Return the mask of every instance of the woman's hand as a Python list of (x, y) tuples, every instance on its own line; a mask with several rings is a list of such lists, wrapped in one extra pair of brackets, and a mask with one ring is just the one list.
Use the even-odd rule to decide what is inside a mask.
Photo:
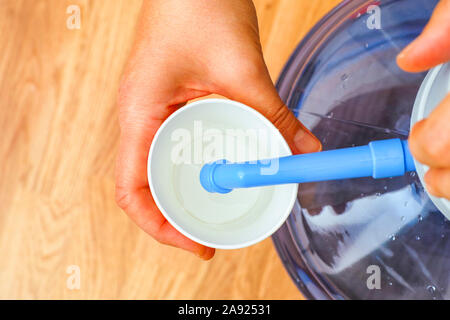
[(116, 196), (119, 206), (145, 231), (161, 243), (172, 245), (192, 252), (204, 259), (210, 259), (214, 254), (214, 249), (205, 247), (185, 237), (170, 225), (161, 214), (151, 196), (147, 179), (147, 157), (152, 140), (157, 130), (166, 118), (189, 100), (215, 93), (251, 106), (263, 114), (277, 126), (288, 142), (294, 153), (314, 152), (321, 150), (321, 144), (295, 117), (282, 102), (273, 85), (264, 61), (259, 40), (257, 20), (253, 3), (249, 0), (144, 0), (136, 40), (121, 83), (118, 102), (121, 133), (116, 178)]
[[(425, 181), (429, 192), (436, 196), (450, 199), (450, 93), (431, 114), (428, 118), (417, 123), (412, 129), (409, 140), (410, 149), (414, 157), (420, 162), (431, 167), (425, 176)], [(424, 71), (440, 64), (450, 61), (450, 0), (441, 0), (437, 6), (430, 21), (420, 36), (406, 48), (403, 51), (397, 58), (398, 65), (406, 71), (415, 72)]]

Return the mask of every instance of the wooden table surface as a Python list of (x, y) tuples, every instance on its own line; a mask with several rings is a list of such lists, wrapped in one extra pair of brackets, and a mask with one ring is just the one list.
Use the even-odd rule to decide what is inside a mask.
[[(248, 248), (230, 251), (219, 250), (213, 260), (205, 262), (188, 253), (159, 244), (133, 224), (116, 205), (114, 199), (114, 170), (119, 132), (115, 102), (119, 78), (132, 42), (134, 29), (141, 0), (0, 0), (0, 126), (1, 130), (0, 161), (0, 299), (41, 299), (53, 298), (80, 299), (302, 299), (301, 295), (283, 267), (270, 239)], [(255, 0), (259, 19), (262, 42), (267, 63), (274, 81), (298, 42), (319, 19), (337, 4), (338, 0)], [(67, 7), (73, 3), (81, 7), (81, 30), (70, 30), (66, 27)], [(67, 285), (70, 266), (79, 267), (81, 287), (77, 289)]]

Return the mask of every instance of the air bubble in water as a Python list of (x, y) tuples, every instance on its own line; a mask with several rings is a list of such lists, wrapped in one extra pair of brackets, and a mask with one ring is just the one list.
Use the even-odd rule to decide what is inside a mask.
[(434, 294), (436, 290), (436, 287), (432, 285), (428, 285), (430, 286), (427, 286), (427, 290), (429, 293)]
[(421, 240), (421, 237), (420, 236), (416, 236), (415, 238), (417, 241)]

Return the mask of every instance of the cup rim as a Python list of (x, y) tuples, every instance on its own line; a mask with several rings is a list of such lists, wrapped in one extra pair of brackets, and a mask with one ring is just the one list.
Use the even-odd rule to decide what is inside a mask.
[(289, 216), (293, 208), (297, 198), (298, 188), (298, 184), (292, 184), (292, 192), (286, 212), (282, 215), (277, 223), (261, 235), (250, 240), (236, 244), (223, 244), (205, 241), (190, 233), (183, 229), (170, 215), (159, 200), (155, 190), (151, 173), (151, 160), (154, 156), (155, 147), (160, 136), (168, 124), (176, 117), (199, 105), (204, 104), (219, 103), (233, 105), (241, 109), (251, 113), (261, 121), (267, 128), (278, 133), (281, 138), (279, 142), (288, 150), (288, 155), (292, 155), (292, 151), (284, 138), (274, 124), (256, 110), (242, 103), (233, 100), (214, 98), (204, 99), (192, 102), (178, 109), (169, 116), (158, 129), (153, 138), (149, 152), (147, 162), (147, 178), (152, 196), (158, 208), (165, 218), (175, 229), (188, 238), (196, 242), (209, 247), (220, 249), (235, 249), (247, 247), (262, 241), (269, 237), (279, 229)]

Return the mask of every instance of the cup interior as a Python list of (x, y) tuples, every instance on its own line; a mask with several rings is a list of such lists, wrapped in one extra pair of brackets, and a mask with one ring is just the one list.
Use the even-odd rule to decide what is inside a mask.
[(198, 172), (204, 163), (225, 158), (230, 161), (245, 161), (291, 155), (291, 151), (277, 128), (257, 111), (240, 103), (228, 100), (216, 99), (208, 99), (195, 102), (179, 109), (168, 118), (159, 129), (153, 140), (148, 159), (148, 178), (152, 195), (158, 207), (165, 217), (176, 229), (189, 238), (197, 242), (211, 247), (229, 249), (244, 247), (259, 242), (272, 234), (283, 224), (293, 207), (297, 194), (297, 184), (290, 184), (244, 189), (236, 189), (226, 195), (209, 193), (201, 188)]

